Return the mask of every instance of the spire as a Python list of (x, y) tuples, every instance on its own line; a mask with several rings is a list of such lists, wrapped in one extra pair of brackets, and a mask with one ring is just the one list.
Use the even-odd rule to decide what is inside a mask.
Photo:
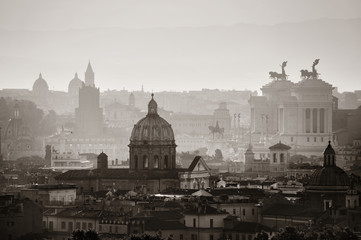
[(73, 78), (78, 79), (78, 75), (79, 74), (75, 73), (75, 77)]
[(39, 79), (42, 79), (42, 75), (43, 74), (39, 73)]
[(91, 65), (90, 61), (89, 59), (88, 65), (86, 71), (87, 72), (89, 72), (94, 73), (92, 68)]
[(93, 70), (90, 63), (90, 59), (85, 73), (85, 85), (88, 86), (95, 87), (94, 83), (94, 79), (95, 79)]

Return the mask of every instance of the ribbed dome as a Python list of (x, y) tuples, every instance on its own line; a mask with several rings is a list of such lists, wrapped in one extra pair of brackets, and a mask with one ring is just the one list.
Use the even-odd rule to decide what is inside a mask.
[(77, 72), (74, 77), (69, 83), (68, 88), (68, 92), (76, 91), (80, 88), (81, 88), (83, 83), (78, 77)]
[(46, 81), (42, 78), (42, 74), (40, 72), (39, 77), (34, 83), (33, 86), (33, 91), (40, 90), (48, 90), (48, 85)]
[(348, 175), (340, 168), (336, 166), (328, 166), (320, 169), (317, 169), (312, 175), (309, 184), (311, 186), (348, 186), (350, 185), (350, 181)]
[(147, 116), (137, 122), (134, 127), (132, 131), (130, 139), (131, 143), (139, 142), (143, 144), (145, 140), (146, 142), (150, 144), (154, 141), (158, 144), (174, 144), (174, 134), (171, 125), (164, 119), (158, 115), (157, 110), (157, 104), (153, 97), (154, 96), (152, 93), (152, 98), (148, 105), (148, 112)]

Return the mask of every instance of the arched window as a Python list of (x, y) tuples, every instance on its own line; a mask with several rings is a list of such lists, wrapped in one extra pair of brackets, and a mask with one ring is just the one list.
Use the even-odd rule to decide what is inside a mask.
[(164, 160), (164, 169), (167, 169), (169, 167), (168, 156), (169, 155), (165, 155)]
[(148, 157), (149, 156), (145, 155), (143, 157), (143, 167), (144, 169), (148, 168), (149, 164), (148, 163)]
[(153, 164), (153, 168), (159, 168), (159, 159), (158, 155), (155, 155), (154, 158)]
[(138, 169), (138, 157), (136, 154), (134, 157), (134, 163), (135, 169)]

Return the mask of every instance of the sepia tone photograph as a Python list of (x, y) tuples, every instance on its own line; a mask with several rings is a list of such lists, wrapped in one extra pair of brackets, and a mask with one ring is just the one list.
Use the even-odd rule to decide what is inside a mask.
[(0, 0), (0, 240), (361, 240), (361, 1), (356, 0), (90, 0)]

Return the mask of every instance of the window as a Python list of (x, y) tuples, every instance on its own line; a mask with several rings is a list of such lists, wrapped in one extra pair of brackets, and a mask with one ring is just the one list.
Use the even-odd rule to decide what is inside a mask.
[(115, 229), (115, 233), (118, 233), (118, 226), (116, 226)]
[(214, 236), (212, 234), (210, 235), (209, 236), (209, 240), (214, 240)]
[(255, 212), (254, 208), (252, 208), (252, 216), (254, 216)]
[(236, 215), (236, 209), (233, 209), (233, 214)]
[(53, 222), (51, 220), (49, 223), (49, 231), (53, 231)]
[(80, 229), (80, 222), (76, 222), (76, 229)]
[(61, 222), (61, 229), (66, 229), (66, 223), (65, 222)]
[(293, 142), (293, 137), (291, 137), (291, 142)]
[(68, 222), (68, 231), (71, 232), (74, 230), (73, 227), (73, 222)]
[(158, 155), (155, 155), (154, 157), (153, 168), (159, 168), (159, 159)]
[(168, 160), (168, 156), (166, 155), (165, 154), (164, 161), (164, 167), (166, 170), (169, 166)]
[(193, 227), (196, 227), (196, 220), (197, 219), (193, 218)]
[(102, 225), (99, 225), (99, 230), (101, 233), (102, 229)]
[(146, 168), (148, 168), (148, 157), (149, 156), (145, 155), (143, 157), (143, 166), (144, 170)]
[(213, 228), (213, 219), (210, 219), (210, 228)]
[(46, 221), (43, 221), (43, 227), (45, 230), (46, 226)]
[(82, 230), (86, 230), (86, 222), (83, 222), (82, 225)]
[(317, 140), (316, 136), (315, 138), (314, 136), (314, 142), (318, 141)]
[(310, 137), (307, 137), (307, 141), (308, 143), (310, 139), (308, 138)]
[(93, 228), (92, 223), (88, 223), (88, 229), (92, 229)]
[(246, 209), (243, 209), (243, 216), (247, 215), (246, 214)]
[(280, 156), (280, 162), (283, 163), (284, 163), (284, 153), (281, 153)]
[(273, 155), (273, 162), (276, 163), (277, 161), (277, 154), (275, 152)]
[(112, 226), (109, 226), (109, 232), (112, 233)]
[(180, 234), (180, 235), (179, 239), (182, 240), (183, 240), (183, 234)]

